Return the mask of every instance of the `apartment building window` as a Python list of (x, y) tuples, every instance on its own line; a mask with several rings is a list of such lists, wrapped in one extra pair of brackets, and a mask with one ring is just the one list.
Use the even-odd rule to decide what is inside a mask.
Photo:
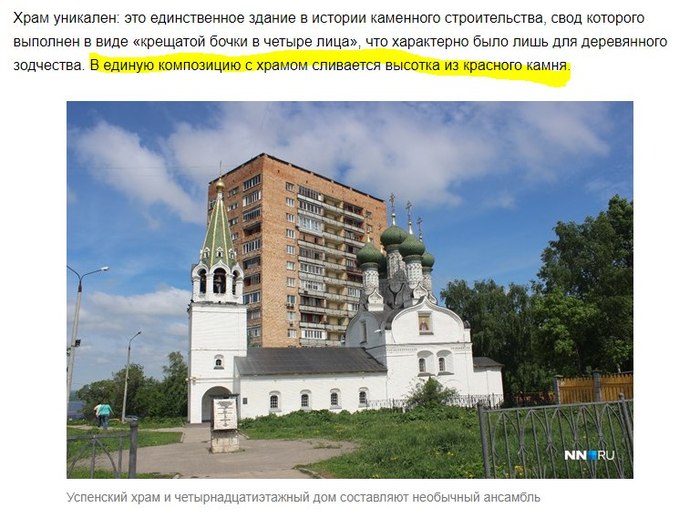
[(244, 228), (243, 231), (245, 236), (250, 236), (261, 232), (262, 231), (262, 227), (260, 222), (257, 223)]
[(247, 190), (259, 184), (261, 180), (261, 175), (259, 174), (243, 182), (243, 190)]
[(290, 207), (294, 207), (295, 203), (293, 198), (286, 198), (286, 205)]
[(234, 241), (239, 239), (240, 235), (240, 233), (238, 232), (233, 232), (231, 236), (231, 239)]
[(257, 326), (255, 327), (248, 328), (247, 333), (248, 337), (260, 337), (261, 335), (261, 327)]
[(293, 323), (296, 319), (296, 312), (291, 311), (287, 311), (287, 321), (291, 323)]
[(288, 246), (287, 244), (286, 249), (287, 254), (292, 255), (294, 255), (296, 252), (295, 246), (289, 245)]
[(294, 239), (296, 235), (295, 231), (292, 229), (286, 229), (286, 237), (289, 238)]
[(296, 279), (293, 277), (287, 277), (287, 286), (290, 287), (295, 287), (296, 284), (295, 283)]
[(348, 311), (358, 311), (359, 309), (359, 303), (348, 303)]
[(286, 265), (286, 269), (292, 271), (295, 269), (295, 263), (291, 261), (287, 261)]
[(308, 329), (302, 329), (302, 339), (325, 340), (326, 338), (326, 332), (322, 330)]
[(257, 291), (251, 292), (248, 293), (243, 295), (243, 300), (244, 304), (259, 303), (261, 298), (260, 292), (258, 289)]
[(256, 308), (247, 311), (247, 320), (249, 321), (256, 320), (261, 318), (261, 310), (260, 308)]
[(229, 197), (234, 196), (238, 193), (239, 188), (238, 187), (234, 187), (236, 188), (233, 188), (228, 191), (228, 195)]
[(312, 281), (306, 280), (302, 280), (300, 284), (301, 289), (306, 290), (314, 291), (318, 291), (322, 292), (326, 290), (323, 283)]
[(359, 288), (352, 287), (348, 287), (348, 296), (353, 297), (357, 297), (358, 299), (361, 295), (361, 289)]
[(256, 273), (249, 275), (244, 278), (244, 285), (247, 286), (255, 285), (260, 284), (261, 280), (261, 274), (259, 273)]
[(258, 207), (249, 211), (248, 211), (242, 215), (242, 219), (244, 223), (260, 217), (261, 215), (261, 207)]
[(261, 198), (261, 191), (257, 190), (243, 197), (243, 205), (244, 207), (256, 202), (260, 200)]
[(296, 304), (296, 296), (294, 295), (287, 295), (287, 306), (295, 306)]
[(261, 239), (259, 238), (248, 242), (245, 242), (242, 246), (242, 250), (243, 254), (258, 250), (261, 248)]
[(300, 262), (300, 270), (303, 272), (322, 276), (324, 273), (324, 267), (315, 265), (304, 262)]
[(292, 192), (294, 191), (294, 184), (290, 182), (286, 182), (286, 190)]
[(301, 322), (303, 323), (322, 324), (323, 322), (323, 316), (320, 314), (301, 313)]
[(322, 308), (323, 306), (323, 300), (315, 297), (311, 297), (302, 295), (301, 298), (301, 304), (305, 306)]
[(235, 217), (229, 220), (229, 226), (233, 226), (238, 224), (238, 217)]
[(301, 215), (299, 217), (299, 227), (310, 231), (318, 233), (322, 233), (323, 229), (322, 221)]
[(287, 213), (286, 216), (287, 221), (293, 223), (295, 222), (295, 217), (293, 214), (289, 213)]
[(309, 258), (317, 260), (325, 260), (325, 254), (320, 251), (308, 248), (303, 248), (303, 246), (300, 250), (300, 256), (302, 257)]
[(319, 205), (304, 201), (305, 200), (299, 200), (299, 209), (306, 211), (313, 214), (319, 215), (323, 215), (323, 208)]
[(315, 200), (320, 201), (320, 193), (314, 190), (300, 185), (299, 188), (299, 194), (308, 198), (314, 199)]
[(260, 256), (256, 256), (245, 260), (243, 260), (243, 269), (246, 270), (252, 267), (260, 266), (261, 260)]
[(232, 203), (227, 206), (227, 210), (230, 211), (236, 210), (238, 207), (238, 202), (233, 202), (235, 203)]

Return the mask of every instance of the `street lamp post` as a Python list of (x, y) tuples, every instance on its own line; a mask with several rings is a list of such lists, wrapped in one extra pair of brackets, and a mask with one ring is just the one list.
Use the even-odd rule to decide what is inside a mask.
[(122, 423), (126, 422), (125, 421), (126, 410), (127, 396), (128, 382), (130, 363), (131, 343), (137, 336), (141, 334), (141, 331), (138, 331), (129, 341), (127, 355), (127, 360), (125, 374), (124, 390), (123, 399), (121, 418)]
[(104, 266), (100, 268), (81, 275), (69, 266), (66, 267), (78, 277), (78, 285), (71, 341), (68, 350), (67, 383), (67, 406), (70, 399), (70, 395), (72, 387), (72, 380), (76, 349), (80, 345), (77, 337), (79, 318), (79, 314), (82, 291), (82, 279), (88, 275), (109, 270), (109, 266)]

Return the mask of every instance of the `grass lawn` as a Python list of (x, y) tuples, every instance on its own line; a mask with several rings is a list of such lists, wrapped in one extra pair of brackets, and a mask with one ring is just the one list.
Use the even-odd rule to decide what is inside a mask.
[(285, 416), (270, 416), (241, 421), (239, 428), (251, 438), (282, 439), (318, 438), (356, 442), (360, 447), (351, 453), (311, 465), (306, 467), (329, 478), (483, 478), (484, 474), (478, 420), (476, 410), (454, 407), (419, 408), (405, 413), (388, 410), (366, 411), (352, 414), (345, 412), (335, 414), (328, 411), (295, 412)]

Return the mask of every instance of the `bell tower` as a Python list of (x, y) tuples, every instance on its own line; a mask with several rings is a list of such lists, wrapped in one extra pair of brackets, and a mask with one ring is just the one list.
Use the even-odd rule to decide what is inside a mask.
[(209, 220), (205, 237), (199, 255), (199, 262), (193, 266), (191, 271), (192, 295), (188, 308), (190, 341), (188, 388), (188, 419), (191, 424), (211, 420), (211, 398), (230, 396), (239, 392), (234, 379), (234, 357), (245, 356), (247, 352), (246, 325), (246, 309), (243, 303), (243, 271), (237, 261), (224, 204), (224, 184), (220, 179), (216, 187), (217, 195)]

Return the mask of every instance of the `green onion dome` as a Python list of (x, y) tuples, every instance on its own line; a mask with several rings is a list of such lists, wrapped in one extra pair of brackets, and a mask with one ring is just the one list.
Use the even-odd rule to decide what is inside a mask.
[(423, 254), (422, 259), (422, 267), (427, 268), (432, 268), (434, 265), (435, 261), (435, 257), (431, 254), (429, 252), (425, 251)]
[(396, 225), (392, 215), (392, 225), (385, 230), (381, 235), (380, 240), (383, 247), (386, 248), (392, 245), (399, 245), (405, 240), (408, 235), (408, 233)]
[(361, 265), (369, 263), (379, 264), (383, 256), (381, 252), (377, 249), (371, 241), (368, 241), (362, 249), (356, 254), (357, 262)]
[(405, 239), (399, 246), (399, 251), (401, 255), (405, 258), (411, 256), (422, 256), (426, 249), (424, 244), (420, 240), (416, 239), (414, 235), (409, 233)]

